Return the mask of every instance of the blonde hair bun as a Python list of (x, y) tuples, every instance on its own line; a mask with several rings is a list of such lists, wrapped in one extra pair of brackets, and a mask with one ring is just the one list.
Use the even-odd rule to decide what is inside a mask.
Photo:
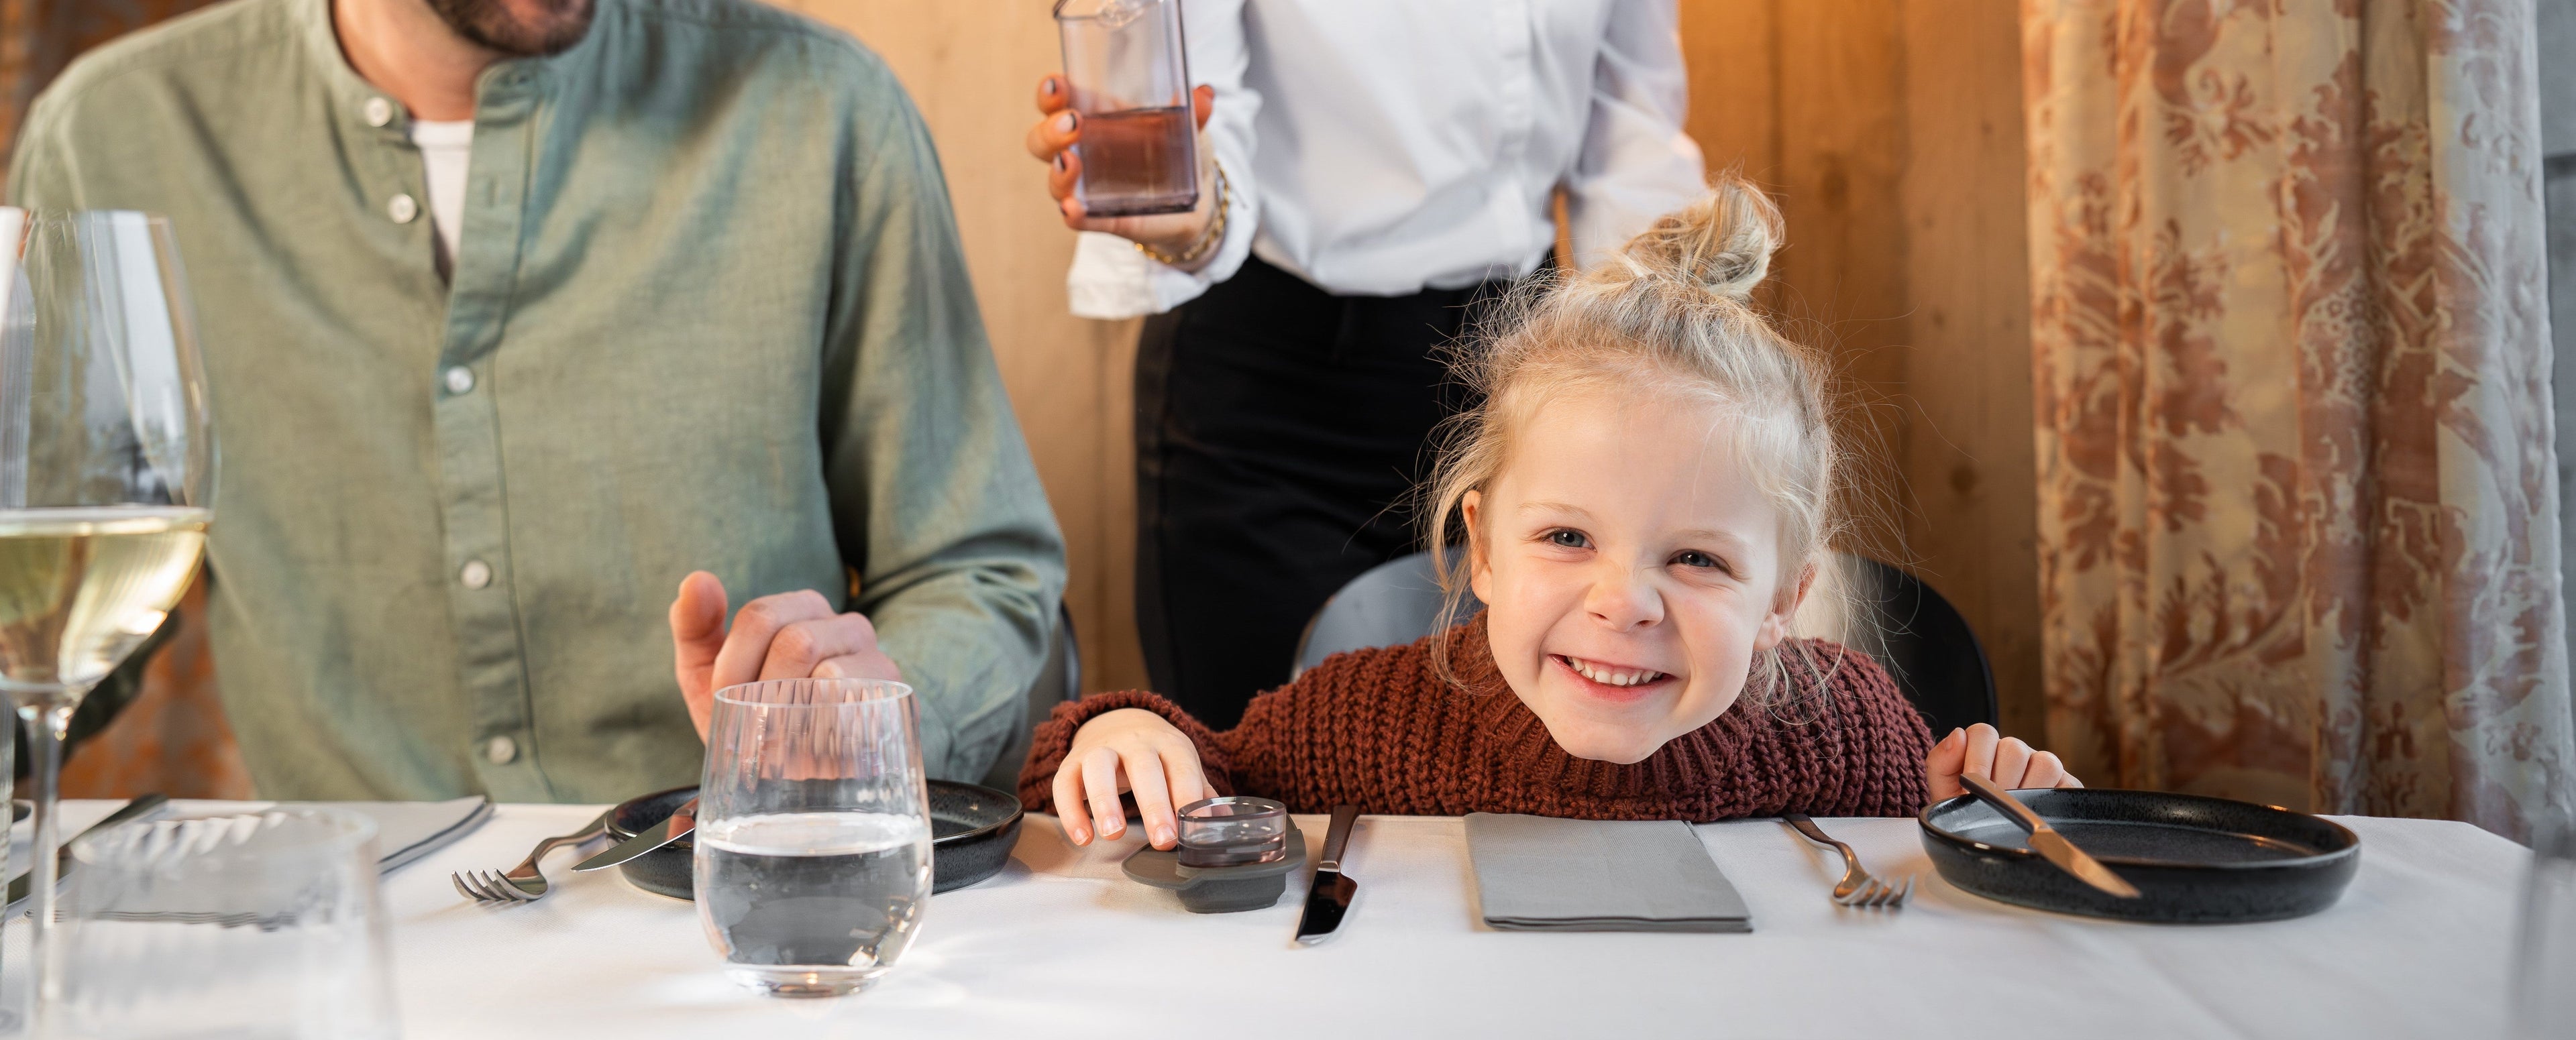
[(1767, 275), (1771, 258), (1783, 238), (1782, 217), (1774, 201), (1738, 175), (1727, 173), (1712, 178), (1709, 192), (1687, 206), (1664, 215), (1624, 245), (1618, 257), (1623, 262), (1610, 268), (1615, 278), (1619, 267), (1634, 278), (1669, 280), (1691, 285), (1719, 297), (1745, 303)]

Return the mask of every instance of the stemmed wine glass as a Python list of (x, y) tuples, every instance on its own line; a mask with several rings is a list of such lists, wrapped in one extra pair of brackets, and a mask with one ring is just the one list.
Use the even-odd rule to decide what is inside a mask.
[(0, 208), (0, 683), (29, 735), (34, 779), (33, 950), (34, 1031), (42, 1035), (60, 991), (53, 937), (60, 837), (56, 808), (63, 736), (81, 698), (158, 628), (195, 575), (211, 517), (217, 453), (189, 298), (170, 226), (165, 218), (130, 211), (47, 212)]

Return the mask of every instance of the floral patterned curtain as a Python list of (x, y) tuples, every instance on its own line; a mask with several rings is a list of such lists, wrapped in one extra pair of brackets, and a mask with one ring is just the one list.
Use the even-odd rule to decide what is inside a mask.
[(2091, 782), (2211, 793), (2320, 811), (2456, 818), (2514, 837), (2569, 787), (2571, 723), (2558, 549), (2532, 0), (2024, 0), (2044, 643), (2051, 745)]

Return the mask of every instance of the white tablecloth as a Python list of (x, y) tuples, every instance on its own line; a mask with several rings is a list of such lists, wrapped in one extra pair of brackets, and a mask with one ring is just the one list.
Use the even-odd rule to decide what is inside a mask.
[[(1345, 860), (1361, 896), (1338, 936), (1312, 949), (1291, 943), (1303, 879), (1269, 910), (1205, 917), (1184, 912), (1171, 894), (1127, 882), (1117, 867), (1135, 839), (1082, 851), (1066, 846), (1052, 817), (1031, 817), (1006, 872), (978, 886), (935, 897), (911, 951), (875, 989), (850, 998), (796, 1001), (758, 997), (727, 982), (689, 904), (636, 890), (613, 872), (572, 876), (568, 852), (548, 860), (557, 893), (539, 903), (495, 909), (462, 902), (447, 879), (453, 869), (506, 869), (540, 838), (580, 827), (599, 807), (506, 805), (477, 833), (386, 878), (395, 974), (407, 1038), (458, 1038), (1037, 1038), (1187, 1034), (1188, 1023), (1232, 1024), (1211, 1037), (1497, 1036), (2000, 1037), (2484, 1037), (2500, 1035), (2524, 849), (2462, 823), (2342, 817), (2365, 843), (2360, 874), (2335, 908), (2302, 920), (2238, 926), (2155, 926), (2111, 923), (2016, 909), (1966, 895), (1932, 876), (1911, 820), (1820, 820), (1881, 873), (1923, 873), (1912, 904), (1897, 913), (1839, 910), (1825, 898), (1840, 861), (1771, 820), (1700, 826), (1707, 849), (1750, 904), (1756, 930), (1740, 935), (1495, 933), (1479, 924), (1459, 819), (1364, 817)], [(24, 921), (8, 927), (11, 989), (24, 985)], [(65, 820), (77, 828), (114, 804), (72, 802)], [(1299, 819), (1310, 840), (1321, 840), (1323, 819)]]

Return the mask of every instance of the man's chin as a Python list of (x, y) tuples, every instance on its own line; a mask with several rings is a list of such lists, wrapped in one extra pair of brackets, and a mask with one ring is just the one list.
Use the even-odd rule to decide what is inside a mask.
[(461, 37), (481, 48), (516, 57), (542, 57), (557, 54), (576, 46), (588, 32), (596, 14), (596, 0), (533, 0), (543, 11), (534, 15), (523, 15), (512, 0), (428, 0), (432, 9)]

